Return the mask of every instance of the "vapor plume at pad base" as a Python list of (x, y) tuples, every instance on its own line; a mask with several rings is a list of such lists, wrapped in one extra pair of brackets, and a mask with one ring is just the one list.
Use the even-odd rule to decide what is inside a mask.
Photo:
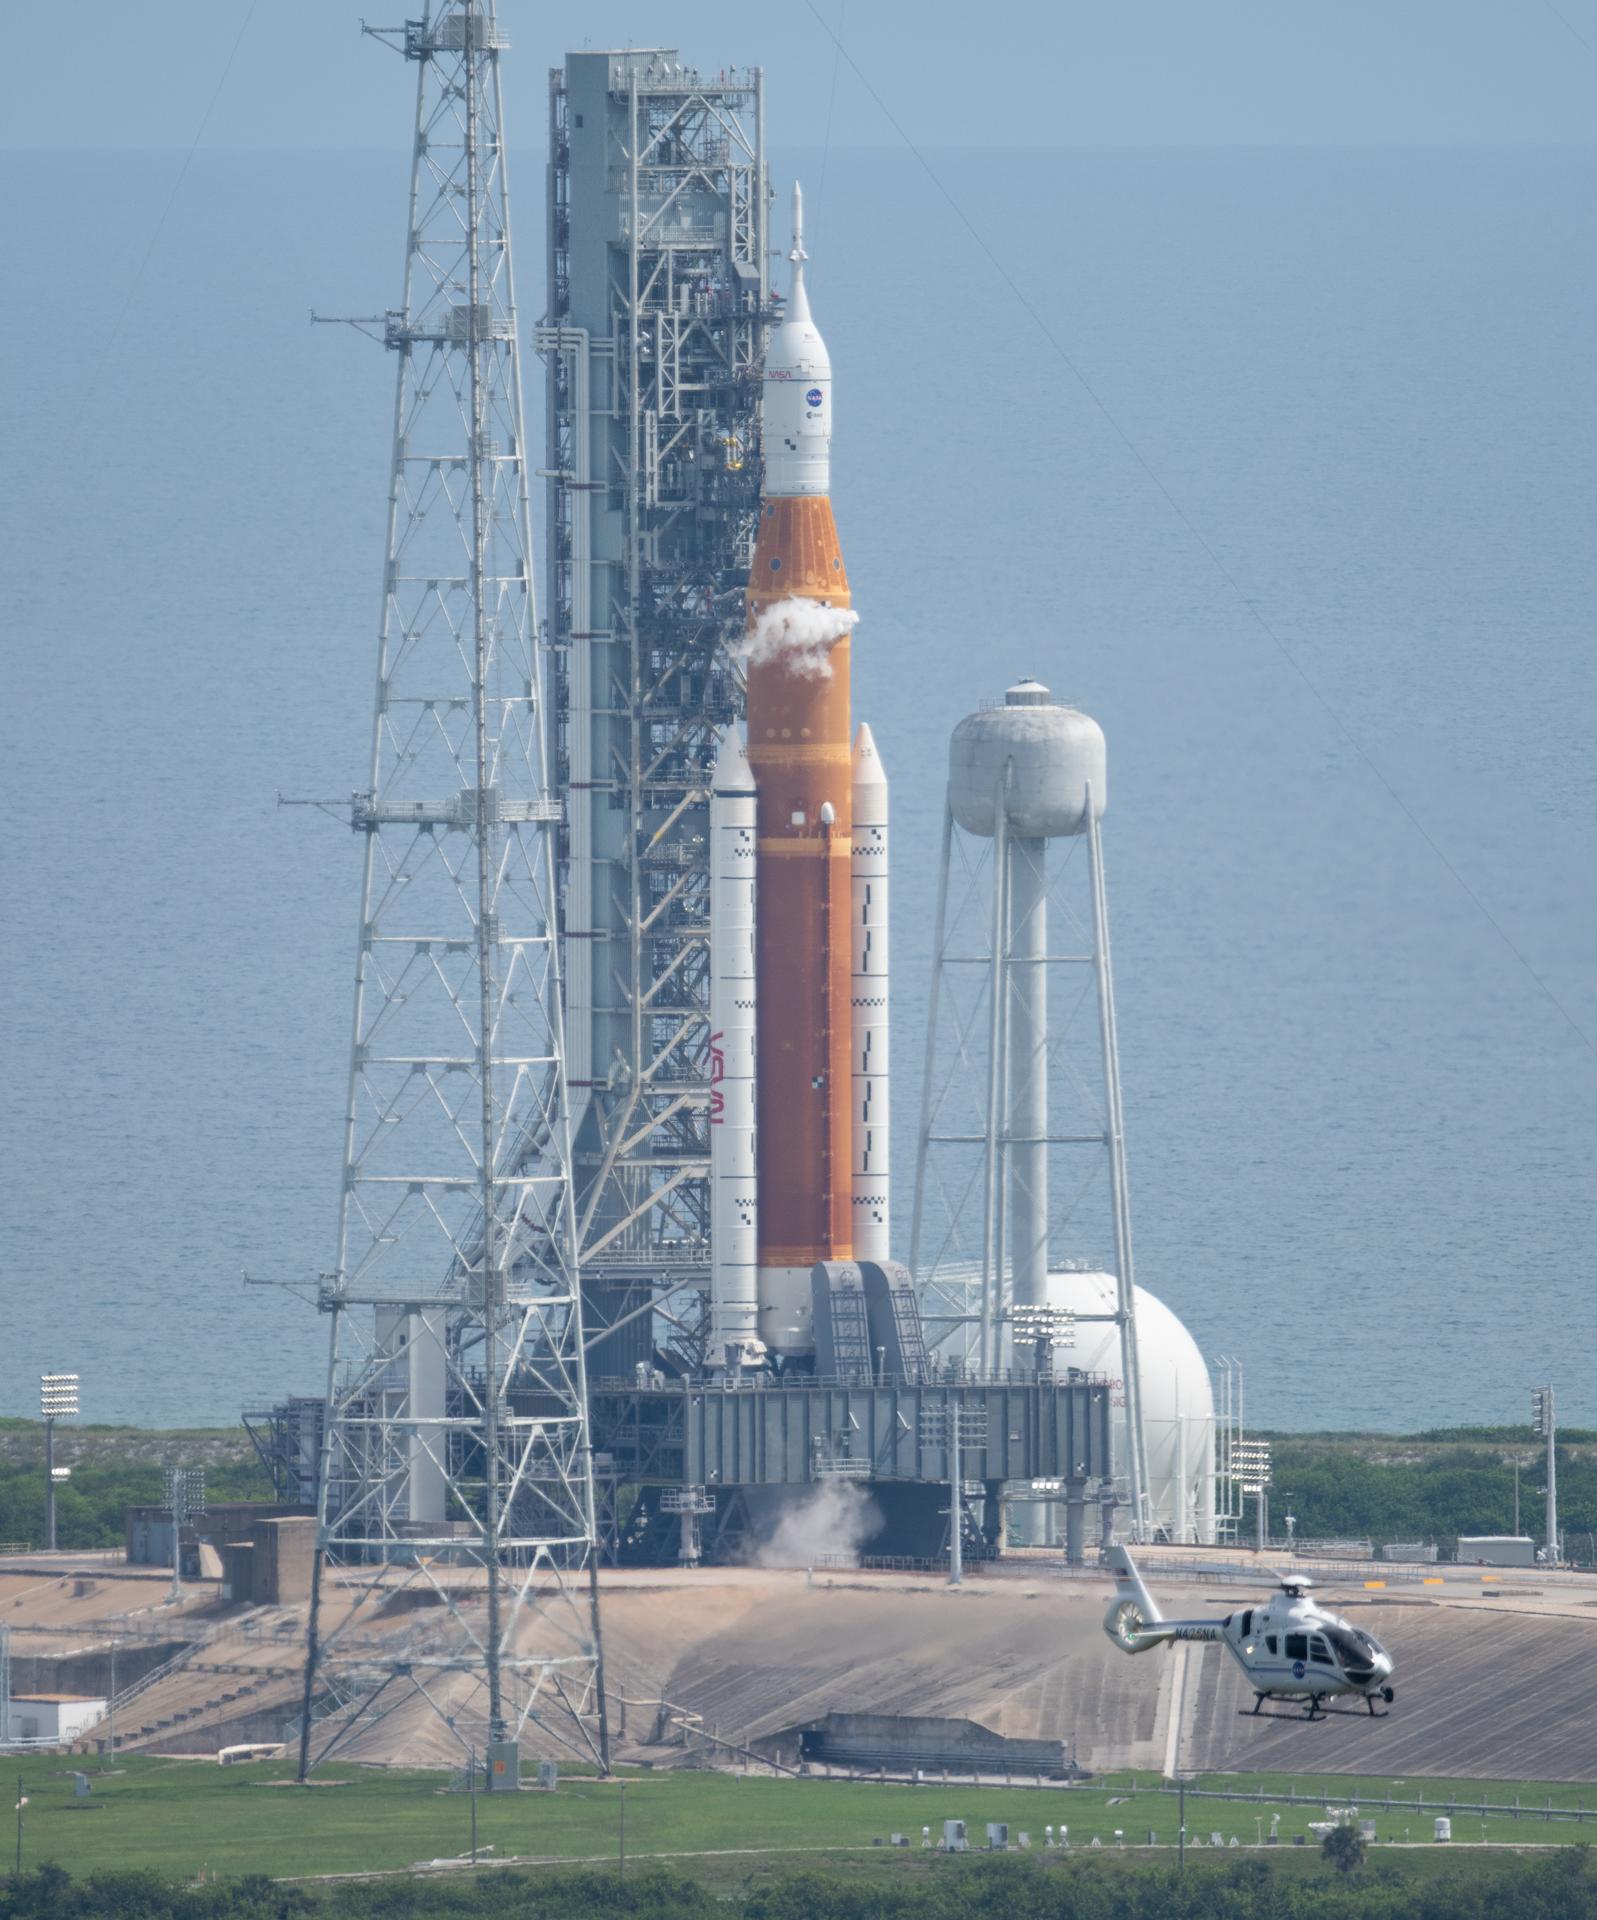
[(862, 1487), (849, 1480), (824, 1481), (796, 1504), (782, 1507), (773, 1531), (754, 1551), (753, 1564), (770, 1569), (808, 1567), (823, 1559), (829, 1564), (857, 1565), (863, 1544), (882, 1526), (881, 1508)]

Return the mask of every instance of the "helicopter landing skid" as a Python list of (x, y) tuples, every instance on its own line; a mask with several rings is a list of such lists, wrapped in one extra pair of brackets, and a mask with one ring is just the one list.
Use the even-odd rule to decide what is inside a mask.
[[(1279, 1719), (1307, 1724), (1335, 1717), (1365, 1718), (1354, 1709), (1329, 1707), (1316, 1698), (1309, 1703), (1306, 1711), (1300, 1707), (1273, 1710), (1268, 1713), (1263, 1712), (1264, 1702), (1278, 1698), (1272, 1695), (1259, 1695), (1253, 1709), (1238, 1709), (1238, 1717)], [(1368, 1718), (1382, 1719), (1390, 1717), (1389, 1711), (1376, 1709), (1372, 1703), (1367, 1702)]]

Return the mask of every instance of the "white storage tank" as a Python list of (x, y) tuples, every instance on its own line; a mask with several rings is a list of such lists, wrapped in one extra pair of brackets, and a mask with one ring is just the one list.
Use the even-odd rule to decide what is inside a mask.
[[(1215, 1538), (1215, 1417), (1210, 1375), (1196, 1341), (1172, 1311), (1140, 1285), (1135, 1288), (1136, 1326), (1153, 1524), (1174, 1540), (1210, 1544)], [(1054, 1351), (1055, 1374), (1064, 1378), (1071, 1367), (1121, 1381), (1120, 1331), (1111, 1319), (1083, 1322), (1081, 1316), (1114, 1314), (1117, 1294), (1115, 1276), (1099, 1271), (1054, 1271), (1047, 1277), (1047, 1302), (1077, 1315), (1074, 1345)], [(1118, 1468), (1129, 1459), (1123, 1391), (1113, 1394), (1112, 1444)]]

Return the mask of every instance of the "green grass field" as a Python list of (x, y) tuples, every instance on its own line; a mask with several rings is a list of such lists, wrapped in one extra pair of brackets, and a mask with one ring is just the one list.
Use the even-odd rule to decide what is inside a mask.
[[(680, 1772), (628, 1774), (624, 1783), (566, 1775), (556, 1792), (478, 1797), (478, 1838), (493, 1856), (604, 1864), (617, 1860), (624, 1797), (627, 1859), (665, 1861), (720, 1886), (807, 1867), (863, 1874), (932, 1870), (919, 1842), (923, 1825), (938, 1839), (944, 1818), (964, 1818), (978, 1847), (988, 1821), (1005, 1821), (1041, 1852), (1046, 1825), (1068, 1826), (1071, 1853), (1108, 1864), (1121, 1831), (1128, 1865), (1153, 1835), (1160, 1848), (1176, 1844), (1179, 1801), (1145, 1776), (1067, 1789), (936, 1787)], [(150, 1867), (174, 1876), (259, 1872), (282, 1877), (403, 1870), (414, 1863), (459, 1855), (470, 1847), (470, 1802), (440, 1775), (333, 1766), (312, 1789), (297, 1788), (286, 1763), (234, 1766), (133, 1757), (95, 1773), (89, 1800), (74, 1799), (72, 1777), (57, 1757), (16, 1768), (26, 1785), (24, 1864), (57, 1863), (79, 1877), (109, 1868)], [(1357, 1804), (1383, 1840), (1412, 1843), (1389, 1857), (1413, 1862), (1446, 1859), (1449, 1849), (1430, 1845), (1432, 1813), (1447, 1810), (1451, 1783), (1211, 1775), (1205, 1784), (1265, 1795), (1243, 1801), (1187, 1796), (1188, 1836), (1204, 1840), (1188, 1859), (1216, 1859), (1207, 1842), (1214, 1831), (1250, 1849), (1280, 1814), (1278, 1859), (1318, 1851), (1291, 1845), (1326, 1805)], [(1454, 1841), (1495, 1846), (1566, 1845), (1597, 1837), (1597, 1791), (1521, 1782), (1487, 1789), (1487, 1798), (1523, 1798), (1522, 1818), (1472, 1813), (1482, 1784), (1457, 1782)], [(1575, 1809), (1591, 1796), (1590, 1824), (1536, 1817), (1545, 1801)], [(1422, 1786), (1427, 1810), (1384, 1809), (1386, 1793), (1409, 1798)], [(909, 1854), (873, 1848), (896, 1831), (911, 1835)], [(1295, 1790), (1315, 1804), (1271, 1798)]]

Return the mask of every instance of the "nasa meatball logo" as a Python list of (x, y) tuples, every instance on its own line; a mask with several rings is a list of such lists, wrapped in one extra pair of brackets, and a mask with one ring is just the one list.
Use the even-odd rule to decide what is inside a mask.
[(1306, 1668), (1305, 1663), (1300, 1660), (1294, 1662), (1292, 1670), (1295, 1678), (1300, 1680), (1305, 1677)]
[(804, 396), (808, 406), (815, 409), (820, 408), (823, 398), (822, 390), (817, 387), (811, 387)]

